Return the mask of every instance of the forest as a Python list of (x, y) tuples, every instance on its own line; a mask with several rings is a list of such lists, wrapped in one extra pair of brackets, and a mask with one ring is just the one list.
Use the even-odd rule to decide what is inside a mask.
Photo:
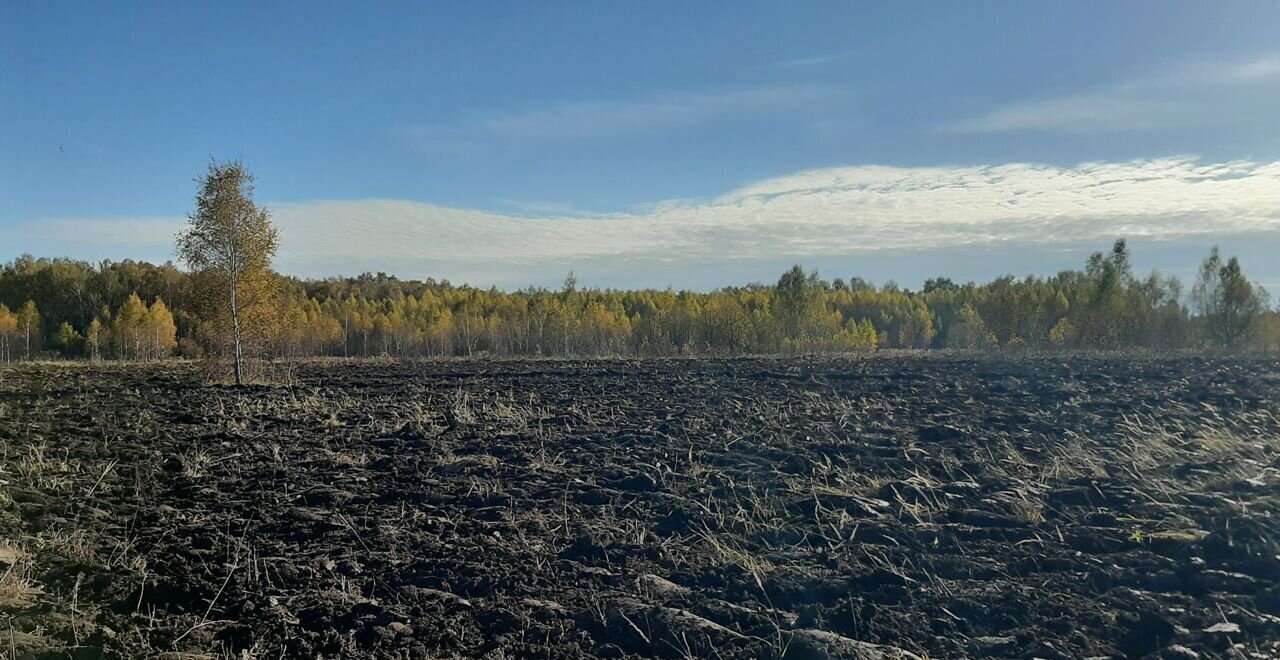
[[(512, 292), (452, 285), (446, 280), (410, 281), (382, 273), (307, 281), (273, 273), (271, 313), (254, 320), (254, 352), (263, 357), (342, 356), (660, 356), (710, 354), (833, 353), (882, 349), (1220, 349), (1236, 351), (1273, 351), (1280, 347), (1280, 320), (1262, 287), (1246, 279), (1236, 258), (1224, 259), (1215, 247), (1204, 261), (1189, 291), (1174, 277), (1133, 274), (1127, 244), (1121, 239), (1108, 251), (1094, 253), (1083, 267), (1047, 277), (1004, 277), (978, 285), (934, 277), (915, 292), (890, 282), (877, 286), (858, 278), (826, 280), (795, 265), (775, 282), (705, 291), (580, 289), (571, 272), (560, 290), (533, 288)], [(227, 344), (221, 325), (207, 322), (196, 279), (174, 265), (129, 261), (99, 263), (24, 255), (0, 267), (0, 362), (35, 359), (152, 360), (173, 356), (193, 358), (223, 353)]]

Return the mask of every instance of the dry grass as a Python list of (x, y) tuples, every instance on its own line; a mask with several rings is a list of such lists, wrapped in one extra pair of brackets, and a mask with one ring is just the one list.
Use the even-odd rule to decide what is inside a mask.
[(538, 472), (557, 474), (562, 473), (569, 461), (563, 457), (563, 452), (558, 452), (552, 455), (543, 444), (539, 449), (529, 460), (529, 466), (533, 471)]
[(212, 456), (205, 452), (200, 450), (193, 450), (179, 456), (183, 475), (194, 480), (199, 480), (206, 476), (210, 467), (214, 464), (214, 460)]
[(719, 565), (726, 566), (736, 566), (752, 576), (755, 583), (763, 594), (765, 590), (764, 582), (765, 576), (776, 570), (776, 566), (768, 560), (744, 549), (733, 537), (726, 535), (716, 535), (707, 528), (695, 535), (705, 546), (714, 562)]
[(37, 598), (43, 594), (43, 590), (31, 576), (33, 568), (30, 554), (8, 541), (0, 542), (0, 583), (0, 608), (8, 610), (21, 610), (34, 604)]
[(0, 475), (10, 475), (8, 479), (27, 488), (54, 493), (66, 493), (71, 491), (74, 484), (85, 474), (84, 465), (79, 461), (71, 459), (68, 450), (51, 448), (46, 442), (41, 441), (19, 449), (10, 449), (17, 455), (12, 457), (6, 456), (6, 460), (0, 466)]
[(1005, 500), (1006, 505), (1015, 519), (1030, 525), (1039, 525), (1045, 521), (1045, 510), (1046, 506), (1043, 497), (1036, 495), (1025, 489), (1019, 489), (1012, 491), (1006, 491), (1007, 496)]

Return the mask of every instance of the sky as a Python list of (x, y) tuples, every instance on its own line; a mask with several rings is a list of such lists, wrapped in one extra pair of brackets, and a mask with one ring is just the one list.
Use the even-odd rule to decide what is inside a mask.
[(93, 259), (174, 260), (173, 239), (194, 207), (195, 181), (213, 160), (241, 159), (257, 177), (256, 200), (270, 209), (283, 238), (275, 267), (302, 278), (380, 272), (506, 288), (556, 285), (573, 269), (581, 286), (709, 288), (773, 280), (793, 262), (835, 276), (917, 286), (929, 276), (982, 281), (1005, 274), (1054, 274), (1127, 237), (1135, 266), (1190, 277), (1211, 244), (1240, 256), (1247, 274), (1280, 293), (1280, 3), (1151, 1), (1114, 3), (762, 2), (213, 3), (83, 2), (0, 3), (0, 261), (26, 253)]

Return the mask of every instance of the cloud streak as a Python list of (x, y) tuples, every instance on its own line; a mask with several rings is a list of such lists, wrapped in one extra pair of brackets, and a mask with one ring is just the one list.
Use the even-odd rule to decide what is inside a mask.
[(1280, 79), (1280, 54), (1263, 57), (1252, 61), (1226, 68), (1224, 72), (1225, 80), (1233, 82), (1247, 82), (1261, 80), (1273, 80)]
[(1202, 163), (1191, 158), (1122, 163), (1092, 163), (1069, 168), (1022, 164), (979, 167), (904, 168), (865, 166), (812, 170), (755, 183), (708, 201), (660, 203), (643, 212), (548, 218), (534, 218), (387, 200), (318, 202), (279, 206), (275, 212), (285, 240), (280, 265), (288, 270), (314, 275), (361, 270), (388, 270), (414, 276), (459, 272), (476, 281), (516, 285), (557, 276), (578, 263), (592, 263), (594, 268), (641, 268), (654, 272), (689, 264), (740, 263), (813, 259), (850, 255), (1005, 245), (1048, 246), (1089, 242), (1104, 244), (1118, 236), (1161, 240), (1280, 230), (1280, 163)]
[[(1049, 98), (1015, 101), (975, 116), (948, 123), (942, 127), (946, 132), (979, 134), (1026, 131), (1058, 131), (1078, 134), (1160, 129), (1221, 123), (1256, 110), (1260, 99), (1255, 96), (1241, 98), (1280, 80), (1280, 55), (1267, 55), (1249, 61), (1185, 67), (1160, 75), (1134, 79), (1117, 84)], [(1280, 110), (1280, 97), (1273, 95), (1260, 100)]]
[[(1117, 237), (1163, 241), (1194, 239), (1208, 244), (1219, 237), (1280, 231), (1280, 162), (1204, 163), (1194, 157), (1117, 163), (1089, 163), (1068, 167), (1017, 163), (991, 166), (906, 168), (881, 166), (856, 166), (811, 170), (753, 183), (710, 200), (660, 203), (638, 212), (541, 217), (452, 208), (401, 200), (318, 201), (270, 205), (283, 239), (278, 265), (284, 272), (315, 277), (371, 271), (392, 272), (405, 277), (446, 277), (487, 285), (519, 286), (552, 280), (578, 264), (591, 264), (596, 273), (623, 272), (647, 282), (679, 268), (818, 260), (863, 255), (1021, 246), (1043, 249), (1082, 244), (1104, 245)], [(183, 220), (80, 220), (51, 221), (28, 226), (27, 238), (52, 239), (72, 253), (75, 246), (113, 241), (120, 247), (149, 248), (170, 240)]]
[(824, 107), (847, 100), (851, 95), (841, 88), (817, 84), (794, 84), (698, 92), (665, 92), (631, 99), (573, 102), (528, 109), (520, 112), (487, 116), (443, 126), (413, 126), (400, 131), (414, 144), (428, 148), (441, 147), (456, 149), (460, 143), (489, 140), (508, 142), (540, 142), (560, 140), (580, 140), (650, 134), (703, 125), (720, 120), (781, 114)]
[(801, 68), (818, 66), (828, 64), (846, 57), (847, 53), (836, 53), (832, 54), (820, 55), (786, 60), (775, 63), (774, 67), (781, 68)]
[(186, 219), (170, 218), (133, 218), (83, 219), (70, 218), (46, 220), (38, 223), (29, 223), (20, 229), (27, 240), (49, 243), (61, 243), (73, 246), (83, 245), (118, 246), (128, 248), (166, 246), (172, 246), (174, 235), (185, 225)]

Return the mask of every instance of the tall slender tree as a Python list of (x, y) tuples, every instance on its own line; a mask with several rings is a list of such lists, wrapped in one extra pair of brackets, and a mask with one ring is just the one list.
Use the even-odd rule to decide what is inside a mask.
[(31, 360), (33, 347), (38, 351), (40, 340), (43, 335), (42, 326), (42, 318), (36, 303), (32, 300), (27, 300), (20, 309), (17, 315), (18, 327), (24, 338), (24, 359)]
[(142, 347), (145, 336), (145, 328), (147, 320), (147, 308), (138, 295), (134, 292), (122, 304), (114, 316), (111, 333), (116, 345), (117, 357), (122, 360), (133, 359), (138, 360), (143, 358), (143, 352)]
[(806, 329), (805, 324), (806, 318), (812, 310), (819, 288), (816, 272), (806, 275), (802, 267), (797, 264), (784, 273), (780, 278), (776, 286), (777, 307), (787, 336), (799, 339)]
[(100, 360), (100, 346), (104, 329), (102, 324), (99, 318), (95, 317), (86, 328), (85, 336), (85, 340), (89, 353), (89, 357), (91, 361), (96, 362)]
[(201, 293), (209, 298), (211, 310), (229, 326), (236, 384), (243, 384), (244, 339), (246, 320), (256, 317), (250, 312), (267, 304), (273, 276), (269, 267), (278, 247), (278, 233), (271, 223), (268, 210), (258, 206), (253, 202), (254, 178), (239, 160), (226, 163), (212, 163), (206, 176), (200, 179), (195, 211), (189, 218), (188, 228), (177, 238), (178, 254), (192, 270), (202, 273), (209, 288)]
[(1234, 347), (1246, 340), (1256, 318), (1265, 310), (1264, 297), (1259, 287), (1248, 280), (1244, 275), (1237, 259), (1233, 256), (1223, 263), (1216, 245), (1202, 264), (1192, 294), (1192, 299), (1201, 317), (1207, 335), (1213, 343), (1226, 347)]
[(162, 299), (157, 297), (147, 311), (146, 320), (148, 351), (149, 358), (162, 359), (170, 355), (177, 344), (176, 337), (176, 327), (173, 316)]
[(11, 338), (17, 334), (18, 325), (17, 318), (4, 304), (0, 303), (0, 360), (7, 364), (11, 361), (10, 343)]

